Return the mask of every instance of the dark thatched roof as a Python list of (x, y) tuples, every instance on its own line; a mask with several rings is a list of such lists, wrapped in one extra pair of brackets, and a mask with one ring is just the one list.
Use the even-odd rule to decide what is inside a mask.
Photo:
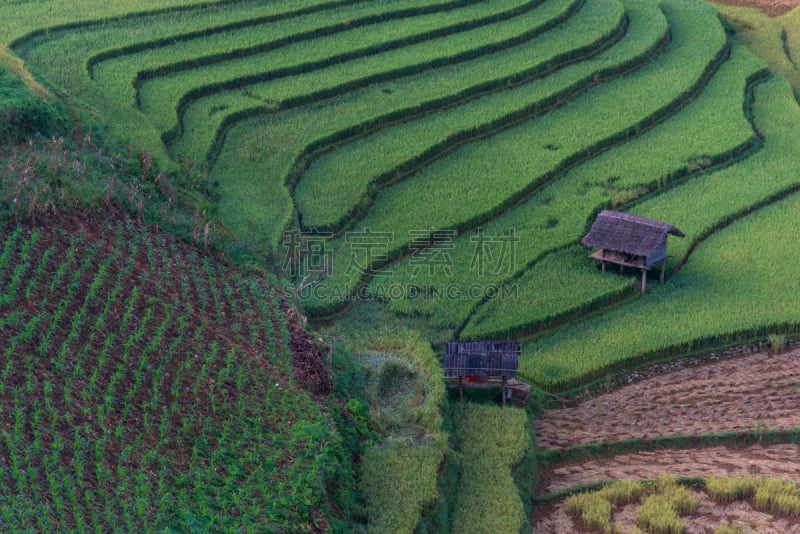
[(446, 352), (444, 356), (444, 369), (446, 377), (480, 376), (493, 376), (509, 378), (515, 378), (518, 367), (518, 358), (520, 351), (519, 343), (506, 341), (448, 341), (446, 348)]
[(638, 216), (620, 212), (604, 210), (598, 216), (588, 234), (584, 236), (581, 242), (584, 246), (593, 247), (647, 257), (657, 249), (665, 240), (668, 233), (680, 237), (686, 236), (680, 230), (669, 224)]

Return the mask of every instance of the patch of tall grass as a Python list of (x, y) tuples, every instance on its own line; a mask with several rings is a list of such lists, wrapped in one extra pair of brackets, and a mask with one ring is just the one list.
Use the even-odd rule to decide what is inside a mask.
[(414, 331), (379, 332), (357, 342), (356, 353), (367, 371), (367, 394), (373, 407), (370, 416), (370, 426), (377, 435), (376, 441), (366, 449), (361, 459), (360, 476), (360, 489), (366, 501), (366, 515), (370, 532), (414, 532), (423, 512), (437, 497), (437, 473), (445, 453), (447, 437), (442, 428), (445, 405), (445, 387), (440, 363), (428, 344)]
[(519, 409), (469, 403), (458, 403), (452, 407), (452, 418), (457, 439), (460, 445), (459, 453), (460, 478), (456, 500), (451, 519), (452, 532), (492, 533), (501, 532), (520, 533), (527, 522), (519, 494), (511, 476), (511, 467), (521, 460), (526, 450), (530, 447), (526, 413)]
[(31, 137), (42, 134), (47, 135), (66, 129), (66, 122), (63, 110), (54, 102), (49, 102), (42, 99), (47, 94), (33, 93), (23, 79), (17, 77), (13, 72), (5, 70), (0, 63), (0, 145), (9, 145), (26, 141)]

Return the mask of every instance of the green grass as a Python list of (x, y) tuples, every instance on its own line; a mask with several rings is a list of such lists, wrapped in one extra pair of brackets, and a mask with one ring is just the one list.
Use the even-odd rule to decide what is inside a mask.
[[(393, 240), (386, 254), (395, 256), (407, 250), (411, 242), (410, 231), (432, 229), (461, 229), (473, 227), (510, 207), (517, 199), (573, 162), (588, 157), (603, 146), (622, 140), (673, 109), (675, 102), (705, 83), (703, 79), (724, 52), (725, 36), (716, 18), (701, 16), (708, 8), (699, 3), (683, 8), (665, 3), (672, 25), (673, 45), (655, 60), (625, 77), (601, 84), (574, 101), (544, 116), (540, 120), (523, 123), (480, 142), (462, 146), (450, 156), (434, 163), (396, 186), (381, 191), (368, 213), (359, 223), (358, 228), (393, 232)], [(358, 280), (357, 274), (346, 268), (351, 256), (345, 252), (336, 256), (328, 283), (345, 295), (352, 292)], [(305, 303), (311, 313), (334, 309), (341, 304), (329, 301), (319, 304), (308, 299)], [(675, 85), (660, 82), (667, 75)]]
[(453, 406), (452, 413), (456, 436), (460, 443), (459, 460), (461, 476), (451, 521), (451, 531), (456, 532), (487, 533), (506, 532), (513, 533), (522, 532), (526, 521), (524, 509), (510, 472), (513, 465), (520, 461), (530, 445), (528, 437), (526, 412), (518, 409), (468, 403), (459, 403)]
[[(525, 15), (533, 5), (530, 0), (504, 0), (490, 4), (483, 3), (452, 10), (359, 27), (333, 35), (299, 41), (274, 50), (238, 59), (233, 57), (224, 63), (224, 68), (214, 65), (204, 66), (145, 81), (139, 86), (139, 106), (162, 132), (176, 131), (179, 114), (187, 99), (228, 89), (242, 90), (249, 84), (300, 74), (310, 73), (345, 62), (356, 61), (353, 71), (344, 70), (340, 83), (390, 69), (400, 69), (435, 61), (457, 54), (475, 54), (476, 50), (505, 39), (512, 39), (525, 32), (535, 19)], [(509, 13), (510, 20), (489, 24), (497, 14)], [(261, 98), (274, 99), (269, 93), (255, 92)]]
[[(241, 110), (244, 116), (249, 116), (253, 101), (245, 97), (227, 94), (206, 98), (187, 109), (184, 126), (185, 135), (172, 149), (175, 156), (196, 161), (205, 161), (207, 149), (218, 142), (221, 146), (218, 159), (211, 172), (210, 181), (219, 184), (220, 208), (225, 224), (239, 235), (248, 235), (251, 242), (274, 253), (280, 252), (281, 233), (287, 228), (293, 215), (293, 206), (285, 185), (288, 176), (310, 147), (322, 146), (375, 124), (380, 124), (404, 115), (418, 113), (421, 109), (454, 103), (453, 97), (466, 97), (486, 87), (493, 87), (494, 81), (515, 76), (529, 49), (527, 44), (496, 54), (379, 84), (301, 108), (272, 113), (266, 117), (243, 120), (218, 133), (208, 124), (219, 124), (214, 109), (225, 106), (227, 111)], [(540, 24), (544, 27), (568, 13), (575, 0), (547, 1), (540, 9)], [(262, 150), (267, 142), (272, 150)], [(215, 141), (218, 135), (225, 135), (220, 141)]]
[(716, 8), (737, 28), (737, 38), (756, 54), (767, 62), (772, 72), (787, 79), (792, 86), (796, 97), (800, 94), (800, 71), (795, 60), (800, 52), (800, 11), (793, 10), (784, 15), (776, 17), (769, 17), (759, 10), (752, 8), (745, 8), (720, 5)]
[[(765, 139), (764, 148), (756, 155), (729, 169), (691, 182), (653, 199), (653, 208), (659, 203), (661, 216), (687, 232), (691, 239), (713, 229), (719, 230), (700, 244), (683, 267), (666, 286), (652, 286), (646, 298), (635, 300), (608, 313), (569, 325), (558, 332), (525, 344), (520, 369), (526, 377), (550, 390), (562, 390), (614, 368), (655, 357), (662, 357), (750, 337), (793, 328), (796, 322), (789, 297), (797, 290), (791, 273), (796, 259), (791, 241), (800, 222), (795, 216), (798, 199), (796, 194), (738, 220), (739, 211), (781, 195), (784, 190), (797, 187), (797, 165), (791, 155), (796, 151), (797, 136), (793, 132), (800, 114), (787, 82), (772, 80), (756, 87), (754, 112)], [(652, 215), (657, 211), (644, 202), (641, 212)], [(729, 226), (719, 227), (734, 218)]]
[[(96, 84), (115, 96), (118, 101), (136, 104), (139, 83), (144, 80), (158, 77), (208, 64), (221, 63), (225, 60), (275, 49), (286, 44), (314, 36), (338, 32), (351, 26), (358, 26), (413, 13), (423, 7), (428, 10), (443, 9), (452, 5), (452, 1), (432, 6), (419, 0), (412, 0), (405, 2), (396, 2), (389, 6), (375, 2), (365, 5), (345, 5), (339, 8), (295, 15), (291, 4), (270, 4), (267, 9), (251, 6), (245, 10), (240, 8), (242, 20), (237, 20), (236, 12), (230, 14), (221, 25), (191, 30), (164, 40), (156, 38), (151, 43), (139, 42), (125, 46), (98, 51), (82, 50), (83, 54), (92, 53), (87, 62), (91, 67), (92, 77)], [(176, 39), (183, 34), (188, 38)]]
[[(527, 20), (528, 25), (510, 40), (488, 35), (490, 45), (474, 47), (475, 43), (463, 43), (464, 35), (473, 35), (479, 44), (491, 27), (438, 39), (434, 43), (453, 43), (454, 49), (438, 51), (425, 42), (366, 58), (260, 83), (248, 83), (246, 90), (221, 91), (214, 95), (198, 95), (181, 106), (181, 135), (169, 141), (172, 154), (187, 156), (196, 161), (213, 160), (216, 145), (222, 132), (235, 120), (261, 115), (276, 115), (280, 110), (310, 104), (311, 108), (300, 111), (299, 123), (310, 113), (313, 118), (324, 117), (325, 130), (314, 130), (313, 136), (297, 149), (297, 158), (310, 143), (317, 147), (323, 139), (335, 140), (342, 135), (339, 130), (352, 134), (381, 122), (424, 111), (440, 99), (452, 103), (477, 91), (485, 91), (493, 80), (516, 74), (518, 69), (501, 68), (497, 73), (478, 68), (478, 64), (495, 55), (488, 52), (504, 54), (505, 49), (531, 38), (570, 13), (577, 2), (573, 0), (560, 0), (543, 4), (519, 20), (504, 23), (513, 26)], [(315, 101), (336, 96), (343, 96), (314, 106)], [(275, 168), (283, 173), (288, 163)], [(381, 87), (361, 87), (384, 82)], [(337, 108), (340, 114), (334, 114), (331, 108)], [(454, 67), (448, 64), (463, 62)]]
[[(339, 227), (363, 200), (365, 195), (384, 183), (404, 174), (402, 169), (413, 169), (452, 147), (455, 143), (474, 138), (491, 131), (511, 120), (518, 120), (526, 109), (541, 110), (541, 96), (524, 84), (513, 89), (486, 96), (469, 103), (385, 128), (371, 135), (356, 140), (316, 159), (302, 175), (295, 193), (297, 208), (306, 227)], [(576, 15), (536, 40), (532, 51), (526, 54), (525, 61), (533, 69), (539, 64), (545, 67), (578, 60), (580, 51), (585, 54), (600, 52), (618, 34), (623, 15), (623, 7), (619, 2), (589, 2)], [(580, 37), (568, 41), (563, 38), (566, 32)], [(329, 199), (324, 203), (318, 202), (319, 197)]]

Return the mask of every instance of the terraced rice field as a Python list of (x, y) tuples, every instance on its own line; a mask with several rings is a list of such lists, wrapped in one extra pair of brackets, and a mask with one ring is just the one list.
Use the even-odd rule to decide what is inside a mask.
[[(758, 83), (766, 77), (765, 64), (739, 44), (708, 5), (690, 1), (505, 0), (491, 3), (463, 0), (306, 1), (302, 2), (234, 2), (176, 5), (155, 11), (137, 10), (42, 31), (27, 10), (5, 38), (27, 65), (78, 104), (90, 104), (117, 132), (154, 153), (163, 164), (205, 167), (207, 187), (216, 199), (215, 217), (255, 254), (264, 256), (310, 288), (299, 296), (307, 313), (315, 318), (345, 312), (364, 299), (379, 299), (391, 313), (428, 317), (435, 326), (464, 337), (525, 337), (580, 318), (623, 300), (622, 311), (637, 305), (632, 279), (600, 275), (575, 245), (598, 210), (611, 207), (659, 217), (690, 232), (669, 268), (672, 275), (712, 233), (797, 189), (793, 161), (794, 126), (775, 121), (778, 108), (796, 114), (779, 82)], [(565, 389), (629, 359), (648, 358), (653, 350), (668, 354), (683, 344), (701, 344), (743, 331), (704, 322), (656, 348), (583, 362), (564, 373), (540, 355), (550, 341), (525, 344), (523, 375), (546, 389)], [(729, 183), (760, 168), (745, 195)], [(752, 324), (753, 333), (785, 321), (779, 314)]]
[(731, 477), (736, 478), (759, 477), (784, 479), (800, 483), (800, 447), (796, 444), (756, 445), (736, 447), (712, 447), (680, 450), (676, 449), (624, 454), (605, 459), (597, 459), (579, 463), (554, 466), (545, 470), (540, 488), (541, 494), (554, 493), (589, 484), (614, 480), (654, 480), (664, 476), (673, 476), (681, 478)]
[[(264, 255), (297, 281), (322, 278), (300, 297), (308, 315), (322, 317), (342, 312), (367, 297), (382, 300), (391, 312), (429, 317), (436, 326), (465, 337), (524, 337), (580, 318), (623, 300), (622, 313), (637, 305), (632, 279), (599, 275), (575, 245), (598, 210), (612, 207), (665, 219), (690, 234), (670, 265), (672, 275), (712, 233), (797, 189), (795, 163), (785, 156), (795, 150), (793, 121), (780, 122), (776, 108), (790, 117), (798, 113), (781, 82), (758, 83), (766, 77), (765, 65), (736, 41), (710, 6), (692, 1), (503, 0), (489, 3), (470, 0), (383, 0), (374, 2), (306, 0), (302, 2), (232, 2), (172, 5), (159, 10), (133, 9), (44, 28), (37, 26), (31, 6), (4, 37), (31, 69), (79, 105), (91, 105), (116, 132), (149, 150), (164, 164), (205, 167), (207, 186), (217, 200), (214, 216), (255, 254)], [(630, 359), (647, 358), (652, 351), (668, 354), (683, 344), (706, 344), (786, 322), (781, 314), (740, 328), (713, 324), (685, 332), (657, 348), (581, 363), (564, 375), (540, 355), (551, 342), (525, 344), (523, 375), (548, 389), (563, 389)], [(754, 176), (745, 194), (730, 183), (750, 174)]]
[(711, 432), (718, 433), (800, 429), (800, 353), (795, 352), (778, 355), (762, 353), (705, 366), (693, 367), (628, 385), (581, 403), (577, 407), (549, 410), (535, 421), (537, 450), (563, 449), (590, 443), (608, 443), (631, 439), (647, 439), (659, 436), (698, 436)]
[[(386, 313), (423, 319), (444, 337), (522, 339), (521, 376), (546, 391), (560, 393), (631, 366), (781, 333), (797, 334), (800, 192), (800, 108), (790, 84), (771, 74), (708, 4), (687, 0), (437, 0), (301, 0), (143, 3), (117, 2), (107, 12), (95, 0), (81, 0), (81, 15), (57, 15), (45, 27), (38, 2), (1, 7), (0, 41), (70, 105), (96, 113), (116, 135), (149, 152), (166, 168), (195, 167), (214, 206), (207, 216), (233, 234), (241, 247), (305, 289), (297, 297), (313, 321), (351, 313), (365, 300), (378, 300)], [(536, 423), (537, 447), (544, 451), (601, 443), (723, 432), (798, 429), (796, 372), (792, 355), (770, 358), (743, 360), (643, 382), (565, 411), (548, 413)], [(671, 241), (667, 283), (641, 297), (632, 278), (599, 272), (578, 242), (599, 209), (613, 208), (670, 222), (688, 235), (682, 242)], [(5, 346), (32, 351), (71, 350), (82, 324), (46, 328), (43, 313), (62, 321), (69, 306), (21, 305), (1, 319), (16, 328)], [(40, 251), (38, 238), (10, 230), (0, 268), (13, 256), (18, 266), (8, 269), (2, 304), (17, 303), (28, 290), (49, 294), (24, 275), (38, 270), (28, 255), (41, 252), (48, 263), (70, 245)], [(68, 522), (98, 524), (120, 516), (135, 526), (156, 520), (168, 504), (146, 501), (151, 482), (141, 471), (125, 483), (137, 487), (142, 504), (135, 517), (110, 508), (103, 518), (84, 517), (81, 504)], [(196, 303), (222, 321), (261, 297), (251, 292), (236, 310), (223, 299), (236, 289), (189, 260), (187, 264), (210, 289)], [(570, 485), (633, 472), (653, 457), (642, 453), (622, 458), (615, 469), (607, 460), (550, 474)], [(72, 482), (44, 481), (45, 474), (24, 469), (12, 454), (8, 485), (32, 501), (42, 492), (69, 494)], [(160, 344), (171, 327), (166, 314), (147, 307), (107, 342), (145, 343), (135, 328), (163, 325), (151, 333)], [(778, 449), (706, 450), (710, 472), (739, 458), (764, 459), (762, 473), (772, 474), (769, 458), (792, 450)], [(6, 400), (21, 437), (5, 445), (30, 456), (43, 450), (26, 426), (19, 387)], [(76, 285), (98, 265), (75, 251), (58, 275)], [(120, 390), (111, 370), (102, 414), (91, 415), (101, 425), (121, 394)], [(49, 377), (29, 387), (77, 398), (85, 388), (76, 375), (68, 387), (44, 390)], [(104, 309), (87, 285), (86, 313)], [(108, 269), (121, 260), (98, 249), (98, 261)], [(784, 32), (782, 51), (791, 60), (794, 34)], [(33, 507), (19, 524), (34, 525), (39, 509)], [(43, 372), (28, 361), (21, 376)], [(139, 293), (118, 304), (133, 309)], [(167, 270), (167, 259), (146, 258)], [(164, 296), (192, 290), (176, 286)], [(245, 340), (246, 323), (235, 334)]]

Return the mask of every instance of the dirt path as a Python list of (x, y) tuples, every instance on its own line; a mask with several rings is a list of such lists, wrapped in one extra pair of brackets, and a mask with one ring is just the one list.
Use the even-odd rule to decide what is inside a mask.
[(704, 366), (690, 368), (634, 383), (586, 401), (576, 407), (548, 410), (535, 423), (537, 450), (562, 449), (577, 445), (618, 441), (633, 438), (645, 439), (660, 436), (694, 436), (713, 433), (800, 429), (800, 349), (781, 355), (755, 354)]
[(681, 478), (718, 476), (741, 477), (753, 476), (793, 480), (800, 483), (800, 444), (783, 444), (768, 446), (755, 445), (741, 448), (713, 447), (698, 449), (649, 451), (566, 464), (559, 464), (543, 467), (538, 491), (542, 494), (552, 493), (585, 484), (610, 480), (650, 480), (669, 475)]
[[(800, 522), (777, 517), (754, 510), (747, 502), (739, 501), (726, 505), (717, 504), (701, 491), (692, 491), (693, 495), (700, 502), (697, 511), (691, 515), (683, 518), (686, 534), (705, 534), (713, 531), (718, 526), (726, 524), (740, 527), (742, 533), (777, 534), (800, 533)], [(539, 510), (535, 517), (533, 532), (538, 533), (562, 534), (566, 532), (586, 532), (565, 510), (563, 504)], [(630, 532), (636, 524), (634, 504), (624, 507), (613, 514), (613, 519), (619, 526), (621, 532)]]

